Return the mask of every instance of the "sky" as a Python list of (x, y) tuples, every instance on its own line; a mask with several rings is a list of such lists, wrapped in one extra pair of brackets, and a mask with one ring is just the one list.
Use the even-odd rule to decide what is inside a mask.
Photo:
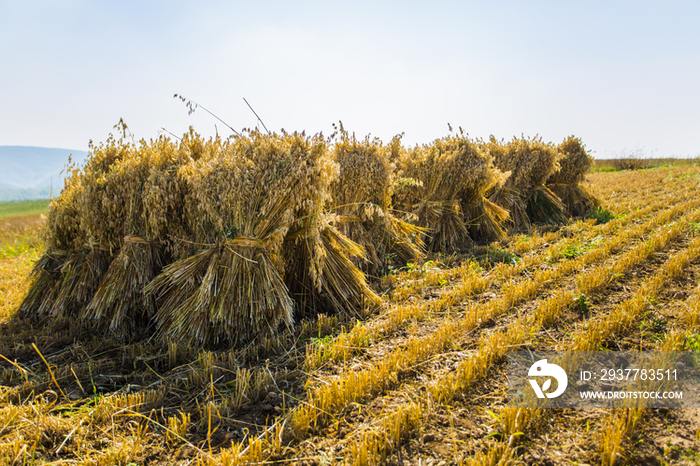
[(191, 126), (200, 134), (229, 136), (230, 130), (200, 108), (190, 116), (184, 104), (172, 96), (177, 93), (202, 105), (237, 130), (254, 127), (259, 123), (242, 98), (246, 98), (271, 131), (281, 130), (332, 133), (332, 124), (342, 120), (345, 128), (361, 137), (370, 134), (386, 140), (402, 132), (405, 145), (423, 144), (448, 134), (448, 123), (476, 138), (534, 136), (558, 143), (571, 133), (581, 138), (588, 149), (601, 158), (632, 154), (659, 157), (700, 156), (700, 29), (700, 1), (471, 1), (397, 2), (376, 0), (347, 2), (235, 1), (0, 1), (0, 145), (25, 145), (87, 150), (89, 142), (103, 142), (121, 117), (137, 140), (155, 138), (165, 130), (179, 136)]

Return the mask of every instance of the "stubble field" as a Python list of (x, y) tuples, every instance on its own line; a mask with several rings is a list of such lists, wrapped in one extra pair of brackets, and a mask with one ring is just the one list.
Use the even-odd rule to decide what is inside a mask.
[(508, 408), (504, 358), (509, 351), (526, 348), (542, 350), (700, 350), (700, 167), (685, 167), (589, 174), (586, 186), (602, 200), (602, 208), (593, 217), (558, 227), (535, 227), (531, 233), (476, 248), (470, 256), (435, 255), (389, 274), (376, 285), (383, 301), (381, 312), (362, 321), (341, 321), (331, 315), (297, 322), (293, 332), (237, 350), (199, 350), (175, 341), (163, 342), (113, 340), (85, 332), (77, 323), (65, 322), (58, 326), (14, 315), (27, 288), (26, 277), (42, 250), (36, 233), (42, 221), (38, 215), (0, 218), (0, 464), (332, 464), (697, 464), (700, 460), (700, 412), (696, 410), (561, 410)]

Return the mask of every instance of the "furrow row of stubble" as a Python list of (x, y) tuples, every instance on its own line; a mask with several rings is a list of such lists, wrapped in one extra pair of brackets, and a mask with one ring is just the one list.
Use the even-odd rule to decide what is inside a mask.
[[(496, 332), (482, 337), (477, 352), (453, 371), (436, 381), (427, 381), (430, 403), (415, 407), (407, 406), (386, 417), (380, 425), (373, 429), (366, 429), (358, 441), (354, 442), (348, 451), (362, 464), (371, 464), (376, 462), (378, 454), (382, 459), (397, 446), (396, 442), (389, 442), (383, 433), (388, 432), (387, 426), (396, 424), (396, 417), (411, 418), (405, 410), (410, 410), (414, 417), (425, 416), (434, 406), (451, 402), (458, 395), (466, 393), (475, 381), (485, 377), (495, 362), (502, 358), (509, 348), (525, 342), (545, 325), (553, 323), (557, 315), (562, 312), (569, 306), (571, 295), (584, 289), (591, 294), (603, 290), (611, 278), (624, 274), (642, 263), (656, 252), (667, 249), (685, 233), (689, 224), (700, 219), (700, 212), (694, 211), (689, 217), (668, 230), (662, 230), (648, 242), (639, 244), (620, 257), (613, 265), (606, 264), (594, 268), (581, 276), (579, 290), (553, 296), (543, 301), (534, 315), (520, 319), (504, 332)], [(516, 417), (513, 423), (514, 428), (522, 429), (522, 423)], [(408, 434), (415, 422), (406, 424)], [(391, 437), (396, 438), (398, 434), (394, 433)], [(537, 311), (544, 309), (543, 314)]]
[[(610, 312), (590, 318), (586, 325), (558, 344), (556, 349), (570, 351), (594, 351), (602, 344), (604, 340), (613, 336), (619, 337), (632, 330), (634, 322), (649, 308), (649, 301), (657, 296), (662, 289), (674, 280), (682, 277), (690, 264), (697, 262), (700, 257), (700, 237), (696, 237), (666, 259), (662, 265), (635, 287), (633, 296), (615, 305)], [(503, 441), (493, 444), (485, 456), (480, 455), (471, 459), (470, 463), (475, 465), (487, 458), (505, 459), (513, 453), (512, 449), (516, 433), (523, 432), (527, 435), (529, 426), (546, 424), (547, 419), (559, 411), (539, 408), (503, 408), (501, 414), (503, 434)], [(689, 230), (689, 225), (700, 220), (700, 212), (694, 211), (683, 221), (646, 243), (642, 243), (635, 249), (637, 254), (632, 255), (614, 268), (614, 276), (624, 268), (630, 269), (643, 264), (656, 253), (665, 250), (677, 244)], [(620, 437), (614, 434), (623, 428), (627, 430), (631, 425), (623, 423), (616, 424), (601, 438), (603, 457), (611, 462), (615, 457)], [(591, 280), (599, 281), (597, 277), (591, 276)], [(634, 417), (625, 419), (630, 422)]]
[[(494, 300), (487, 310), (475, 308), (457, 320), (451, 320), (442, 325), (431, 335), (410, 340), (408, 344), (375, 363), (371, 368), (357, 372), (345, 372), (338, 379), (324, 380), (325, 384), (311, 390), (307, 403), (297, 410), (293, 418), (293, 424), (303, 435), (311, 429), (320, 429), (327, 424), (349, 404), (366, 402), (397, 386), (401, 375), (406, 373), (414, 366), (443, 351), (449, 342), (475, 328), (479, 325), (481, 319), (490, 318), (508, 312), (518, 303), (536, 296), (536, 292), (541, 292), (554, 282), (555, 275), (551, 271), (544, 281), (542, 276), (533, 277), (532, 283), (520, 286), (516, 292)], [(619, 253), (632, 239), (646, 234), (656, 226), (664, 224), (680, 212), (685, 211), (690, 205), (683, 205), (672, 209), (651, 221), (651, 225), (641, 225), (634, 229), (616, 237), (599, 248), (567, 264), (579, 263), (577, 265), (559, 266), (569, 274), (579, 269), (581, 265), (590, 265), (602, 261), (612, 254)], [(455, 392), (442, 394), (438, 391), (431, 393), (433, 399), (440, 402), (448, 398), (452, 399)], [(451, 385), (456, 388), (460, 385), (456, 379), (453, 384), (448, 378), (439, 385)], [(512, 327), (522, 330), (527, 329), (524, 323), (519, 323)], [(540, 326), (552, 317), (551, 313), (540, 321)], [(558, 301), (561, 297), (557, 294), (549, 300)], [(571, 300), (566, 300), (567, 307)], [(498, 343), (495, 339), (492, 343)]]
[[(329, 341), (307, 346), (306, 370), (314, 370), (329, 362), (351, 360), (371, 346), (393, 337), (408, 326), (415, 325), (428, 319), (432, 319), (432, 326), (436, 325), (436, 316), (468, 304), (474, 306), (476, 296), (490, 289), (496, 291), (505, 285), (509, 287), (517, 286), (520, 281), (527, 281), (528, 273), (545, 266), (548, 259), (557, 256), (570, 245), (590, 241), (594, 238), (599, 238), (613, 235), (634, 223), (643, 220), (650, 215), (660, 216), (671, 210), (675, 216), (683, 211), (679, 208), (678, 201), (691, 208), (700, 190), (700, 186), (696, 186), (693, 190), (672, 198), (666, 197), (658, 198), (645, 208), (607, 223), (580, 230), (571, 238), (562, 239), (545, 251), (524, 257), (515, 264), (500, 264), (484, 276), (472, 262), (456, 269), (462, 281), (452, 289), (443, 293), (439, 298), (423, 302), (398, 304), (378, 319), (368, 323), (359, 322), (349, 331), (344, 331)], [(572, 270), (570, 266), (564, 275), (570, 274)]]
[[(623, 228), (627, 225), (643, 218), (648, 215), (655, 215), (645, 223), (653, 222), (657, 218), (664, 215), (665, 211), (655, 212), (663, 206), (685, 200), (692, 190), (685, 190), (675, 197), (671, 198), (661, 199), (666, 196), (658, 196), (658, 192), (654, 193), (656, 202), (646, 203), (647, 207), (634, 211), (623, 217), (612, 221), (604, 225), (595, 227), (598, 233), (603, 233), (614, 232)], [(306, 437), (306, 432), (311, 427), (315, 426), (319, 428), (326, 423), (328, 419), (334, 419), (338, 412), (350, 403), (346, 397), (346, 404), (337, 406), (333, 411), (319, 410), (318, 406), (308, 405), (303, 405), (313, 412), (317, 412), (321, 416), (315, 416), (315, 420), (307, 416), (308, 423), (304, 429), (304, 416), (299, 416), (298, 412), (295, 412), (293, 417), (296, 422), (293, 422), (297, 427), (301, 425), (301, 429), (295, 429), (298, 437), (302, 438)], [(369, 390), (370, 397), (373, 393), (381, 393), (384, 387), (390, 386), (395, 383), (394, 377), (384, 377), (385, 381), (389, 381), (388, 385), (378, 384), (372, 389)], [(361, 371), (365, 374), (360, 374), (354, 380), (371, 379), (368, 371)], [(429, 347), (422, 353), (428, 356), (433, 353), (437, 354), (440, 348), (434, 349)], [(332, 389), (338, 390), (339, 386), (342, 386), (343, 382), (340, 384), (334, 382)], [(363, 396), (354, 396), (349, 399), (362, 400)], [(326, 421), (319, 423), (318, 418), (327, 416)], [(689, 208), (690, 204), (686, 203), (682, 208)], [(444, 325), (439, 331), (445, 331)], [(395, 361), (398, 358), (389, 358)], [(588, 229), (583, 232), (589, 233)], [(384, 363), (389, 362), (384, 359)], [(339, 391), (343, 392), (342, 387)], [(667, 217), (664, 221), (668, 221)]]
[[(586, 241), (595, 236), (607, 234), (612, 230), (636, 221), (653, 212), (674, 202), (681, 202), (695, 197), (700, 190), (700, 184), (689, 182), (685, 185), (680, 187), (676, 184), (666, 183), (657, 183), (654, 188), (636, 192), (635, 198), (622, 200), (618, 198), (605, 199), (603, 203), (609, 211), (622, 215), (611, 222), (604, 224), (593, 225), (591, 220), (585, 219), (579, 220), (565, 227), (565, 232), (574, 236), (568, 237), (562, 236), (560, 231), (541, 234), (535, 233), (529, 236), (521, 235), (512, 236), (502, 242), (500, 246), (519, 255), (524, 255), (538, 252), (544, 247), (550, 248), (559, 246), (563, 248), (576, 241)], [(398, 275), (397, 280), (406, 285), (399, 286), (391, 295), (389, 299), (393, 302), (401, 302), (418, 287), (425, 286), (427, 280), (425, 276), (413, 277), (416, 273), (407, 272)], [(450, 269), (444, 270), (445, 278), (450, 280), (460, 275), (459, 267)], [(503, 264), (506, 268), (511, 268), (512, 264)], [(514, 272), (504, 271), (509, 276)], [(639, 205), (646, 206), (640, 209)], [(520, 265), (518, 269), (524, 269)]]

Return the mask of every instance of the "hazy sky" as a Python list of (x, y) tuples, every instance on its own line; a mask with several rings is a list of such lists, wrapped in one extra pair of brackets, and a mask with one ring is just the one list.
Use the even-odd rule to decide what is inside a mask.
[(346, 128), (362, 136), (368, 133), (386, 140), (403, 131), (408, 145), (447, 135), (447, 123), (464, 128), (471, 136), (509, 138), (522, 133), (558, 143), (568, 134), (578, 135), (599, 158), (637, 149), (654, 156), (700, 155), (700, 1), (525, 1), (401, 2), (367, 1), (339, 2), (225, 1), (0, 1), (0, 145), (33, 145), (87, 150), (88, 141), (102, 142), (122, 117), (137, 139), (157, 137), (161, 127), (180, 135), (191, 125), (203, 135), (231, 133), (201, 109), (191, 116), (173, 94), (178, 93), (201, 103), (236, 129), (255, 126), (256, 120), (241, 98), (246, 97), (269, 128), (331, 133), (331, 123), (342, 120)]

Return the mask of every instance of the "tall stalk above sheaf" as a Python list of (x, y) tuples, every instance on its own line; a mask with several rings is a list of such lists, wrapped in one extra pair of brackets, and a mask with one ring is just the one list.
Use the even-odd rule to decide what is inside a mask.
[(594, 207), (599, 205), (600, 201), (582, 186), (586, 175), (592, 166), (594, 159), (586, 150), (585, 146), (580, 139), (572, 135), (567, 137), (557, 148), (562, 155), (560, 162), (560, 169), (551, 174), (546, 182), (546, 186), (559, 196), (566, 207), (568, 214), (575, 216), (583, 216)]
[(331, 184), (331, 201), (328, 209), (333, 215), (332, 222), (343, 234), (363, 247), (367, 254), (367, 262), (358, 264), (362, 269), (371, 274), (376, 274), (389, 265), (404, 265), (423, 256), (424, 243), (421, 238), (421, 229), (395, 216), (391, 209), (395, 165), (391, 162), (392, 155), (401, 150), (400, 137), (395, 137), (389, 145), (385, 145), (378, 139), (366, 138), (360, 141), (348, 133), (340, 122), (337, 136), (332, 148), (333, 156), (339, 167), (339, 176)]
[(492, 156), (496, 167), (502, 171), (509, 173), (503, 185), (493, 188), (488, 196), (491, 201), (509, 211), (515, 230), (528, 229), (532, 221), (545, 222), (566, 222), (565, 208), (561, 201), (545, 184), (546, 180), (559, 169), (561, 154), (553, 144), (544, 142), (538, 137), (530, 139), (523, 137), (514, 139), (508, 143), (499, 142), (492, 136), (482, 147)]

